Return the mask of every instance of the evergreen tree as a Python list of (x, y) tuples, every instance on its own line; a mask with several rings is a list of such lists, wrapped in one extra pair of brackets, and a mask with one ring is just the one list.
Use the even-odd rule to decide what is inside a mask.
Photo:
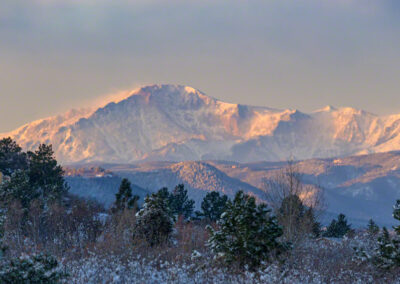
[(22, 283), (37, 284), (54, 284), (59, 283), (68, 276), (68, 275), (61, 270), (56, 259), (51, 256), (39, 254), (40, 255), (26, 256), (13, 259), (9, 262), (2, 265), (0, 269), (0, 282), (6, 284)]
[(167, 187), (165, 187), (161, 188), (161, 189), (157, 191), (156, 195), (160, 198), (165, 200), (165, 203), (166, 201), (168, 206), (169, 206), (170, 194), (170, 192), (169, 192)]
[(22, 157), (26, 158), (25, 162), (27, 166), (14, 166), (16, 167), (7, 166), (8, 172), (12, 174), (9, 179), (4, 182), (0, 187), (0, 200), (4, 202), (8, 202), (14, 199), (18, 200), (24, 208), (29, 208), (30, 202), (37, 198), (41, 199), (45, 204), (49, 201), (60, 201), (63, 196), (67, 193), (68, 188), (64, 180), (62, 168), (57, 163), (54, 157), (51, 145), (41, 144), (36, 152), (21, 153), (20, 147), (12, 141), (3, 139), (2, 147), (9, 149), (7, 153), (13, 153)]
[[(399, 226), (394, 227), (396, 235), (394, 236), (390, 236), (389, 232), (384, 226), (377, 240), (377, 247), (371, 252), (366, 253), (365, 249), (356, 249), (362, 261), (371, 261), (375, 265), (380, 268), (385, 269), (400, 268), (400, 233)], [(396, 220), (400, 220), (400, 200), (397, 201), (394, 207), (393, 216)], [(370, 227), (372, 227), (375, 233), (376, 228), (373, 223)]]
[(9, 204), (15, 200), (19, 201), (23, 208), (28, 209), (32, 200), (40, 197), (40, 191), (38, 188), (31, 184), (28, 174), (26, 171), (17, 170), (11, 175), (10, 179), (6, 180), (0, 187), (0, 201), (6, 204)]
[(226, 195), (220, 195), (220, 193), (215, 191), (209, 193), (207, 193), (202, 202), (201, 205), (202, 212), (196, 212), (197, 215), (205, 218), (209, 220), (214, 222), (218, 220), (223, 212), (224, 212), (228, 198)]
[(327, 230), (324, 235), (326, 237), (342, 238), (345, 234), (351, 230), (351, 225), (347, 224), (347, 220), (345, 215), (343, 214), (339, 214), (337, 220), (333, 219), (327, 229)]
[(121, 183), (118, 193), (115, 195), (116, 197), (112, 210), (114, 213), (123, 211), (126, 209), (133, 209), (137, 210), (138, 209), (138, 205), (137, 203), (140, 197), (136, 195), (132, 195), (132, 191), (131, 184), (128, 179), (124, 178)]
[(155, 195), (159, 198), (164, 200), (166, 204), (168, 209), (169, 215), (175, 219), (180, 215), (184, 216), (186, 218), (190, 217), (193, 213), (195, 201), (189, 199), (187, 194), (187, 190), (185, 189), (183, 184), (178, 184), (171, 193), (168, 190), (168, 188), (164, 187), (159, 190)]
[(3, 243), (3, 239), (5, 232), (4, 225), (6, 217), (5, 214), (5, 210), (4, 210), (0, 208), (0, 262), (1, 264), (1, 260), (6, 249), (6, 248)]
[[(393, 218), (397, 220), (398, 221), (400, 221), (400, 200), (397, 200), (396, 203), (393, 208)], [(394, 229), (398, 236), (400, 237), (400, 223), (399, 225), (394, 227)]]
[(162, 200), (166, 205), (167, 210), (168, 214), (171, 218), (175, 219), (175, 218), (174, 214), (171, 208), (171, 199), (172, 201), (171, 194), (166, 186), (162, 188), (157, 191), (157, 192), (152, 194), (153, 198), (156, 198)]
[(378, 225), (372, 220), (374, 219), (371, 219), (368, 221), (367, 230), (370, 236), (375, 236), (379, 233), (379, 229), (380, 230)]
[(154, 246), (159, 245), (168, 241), (173, 230), (173, 223), (167, 203), (167, 199), (162, 196), (158, 193), (156, 193), (146, 197), (143, 207), (136, 215), (136, 222), (134, 230), (134, 240), (145, 240), (150, 246)]
[(372, 259), (373, 263), (377, 266), (384, 269), (389, 269), (393, 267), (400, 267), (400, 240), (396, 238), (391, 238), (389, 232), (384, 226), (381, 234), (378, 238), (378, 248), (376, 254)]
[(210, 236), (208, 243), (214, 253), (219, 255), (228, 263), (237, 263), (242, 267), (246, 265), (253, 269), (262, 262), (269, 259), (273, 253), (280, 253), (284, 247), (277, 239), (282, 235), (282, 230), (275, 217), (271, 215), (265, 204), (256, 205), (255, 198), (245, 194), (241, 191), (238, 191), (233, 201), (228, 201), (224, 212), (218, 221), (219, 229), (214, 229), (208, 225)]
[(55, 200), (59, 201), (68, 192), (68, 187), (65, 181), (63, 176), (64, 172), (61, 166), (57, 162), (53, 155), (54, 153), (51, 145), (41, 144), (38, 149), (34, 152), (27, 152), (29, 169), (28, 172), (30, 183), (33, 187), (40, 189), (40, 198), (45, 201), (51, 200)]
[(169, 196), (169, 204), (168, 204), (171, 211), (174, 216), (179, 216), (181, 215), (185, 217), (185, 218), (189, 218), (192, 214), (194, 209), (194, 200), (189, 199), (187, 194), (187, 190), (185, 189), (183, 184), (178, 184), (180, 185), (177, 185)]
[(317, 238), (321, 236), (321, 223), (317, 221), (315, 216), (313, 208), (308, 208), (305, 213), (305, 217), (303, 221), (306, 231), (310, 233), (313, 237)]
[[(394, 227), (395, 234), (397, 235), (391, 238), (386, 228), (383, 228), (383, 232), (378, 239), (378, 243), (379, 247), (377, 254), (374, 258), (374, 263), (379, 267), (386, 268), (388, 269), (394, 267), (400, 267), (400, 225)], [(397, 200), (393, 208), (393, 216), (396, 220), (400, 221), (400, 200)]]
[(22, 152), (21, 147), (14, 141), (9, 137), (8, 138), (4, 138), (0, 140), (0, 170), (4, 175), (9, 176), (16, 170), (25, 170), (27, 167), (27, 163), (26, 154)]

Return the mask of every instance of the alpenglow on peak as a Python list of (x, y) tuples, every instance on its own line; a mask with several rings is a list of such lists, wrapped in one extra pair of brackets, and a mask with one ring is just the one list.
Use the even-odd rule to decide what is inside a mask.
[(179, 161), (190, 160), (233, 160), (243, 162), (266, 160), (274, 161), (287, 159), (293, 156), (297, 159), (319, 158), (388, 151), (400, 149), (400, 115), (396, 115), (380, 117), (370, 113), (350, 108), (336, 108), (329, 106), (311, 113), (289, 110), (283, 110), (224, 102), (208, 96), (194, 88), (187, 86), (165, 84), (145, 86), (127, 94), (123, 99), (109, 103), (95, 110), (76, 111), (35, 121), (27, 124), (9, 133), (1, 134), (1, 137), (11, 136), (26, 150), (36, 148), (39, 143), (51, 143), (58, 159), (65, 163), (99, 161), (126, 163), (157, 160)]

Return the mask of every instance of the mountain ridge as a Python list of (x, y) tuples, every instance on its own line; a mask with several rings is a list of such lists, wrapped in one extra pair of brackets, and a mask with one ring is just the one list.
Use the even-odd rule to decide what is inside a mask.
[(52, 143), (57, 159), (66, 164), (80, 162), (106, 161), (122, 163), (163, 160), (172, 161), (197, 160), (228, 160), (246, 162), (265, 160), (274, 161), (285, 160), (294, 155), (295, 159), (325, 158), (400, 150), (400, 115), (378, 116), (369, 112), (347, 107), (336, 108), (328, 106), (310, 113), (304, 113), (295, 109), (280, 110), (272, 108), (229, 103), (213, 98), (191, 87), (178, 85), (150, 85), (133, 91), (125, 98), (105, 105), (96, 109), (73, 110), (64, 114), (35, 121), (8, 133), (0, 134), (0, 137), (12, 136), (25, 150), (34, 149), (40, 143)]
[[(294, 166), (305, 184), (316, 185), (322, 188), (325, 203), (322, 221), (327, 224), (340, 213), (344, 213), (355, 227), (365, 227), (370, 218), (382, 225), (390, 227), (395, 224), (392, 214), (392, 207), (396, 200), (400, 198), (400, 151), (390, 152), (337, 158), (315, 159), (294, 162)], [(113, 177), (126, 178), (143, 190), (137, 192), (154, 192), (163, 187), (167, 187), (171, 190), (178, 184), (184, 184), (190, 198), (196, 200), (196, 208), (200, 206), (202, 199), (207, 192), (215, 191), (225, 194), (232, 198), (237, 190), (242, 190), (262, 202), (266, 201), (265, 192), (269, 191), (264, 185), (264, 179), (276, 178), (283, 168), (287, 166), (287, 162), (261, 162), (243, 163), (224, 161), (208, 161), (160, 162), (144, 162), (133, 164), (95, 164), (112, 173)], [(95, 178), (85, 182), (83, 186), (76, 182), (71, 184), (74, 193), (84, 197), (90, 197), (109, 204), (115, 199), (111, 193), (116, 193), (118, 187), (115, 183), (110, 189), (109, 183), (113, 180), (109, 178)], [(93, 163), (84, 165), (76, 165), (75, 168), (81, 168), (94, 167)]]

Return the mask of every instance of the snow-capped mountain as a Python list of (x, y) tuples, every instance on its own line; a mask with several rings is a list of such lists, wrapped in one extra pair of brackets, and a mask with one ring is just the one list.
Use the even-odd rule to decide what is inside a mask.
[(246, 162), (264, 160), (274, 161), (287, 159), (292, 156), (298, 159), (334, 157), (358, 154), (390, 151), (400, 149), (400, 114), (382, 117), (358, 109), (327, 107), (311, 113), (303, 113), (297, 110), (282, 110), (228, 103), (212, 98), (190, 87), (171, 85), (154, 85), (141, 88), (132, 92), (130, 96), (116, 103), (112, 102), (96, 110), (71, 111), (65, 114), (36, 121), (25, 125), (14, 131), (0, 135), (2, 137), (11, 136), (25, 149), (35, 149), (39, 143), (52, 143), (58, 159), (64, 163), (102, 161), (124, 163), (146, 160), (152, 161), (161, 160), (174, 161), (214, 159)]

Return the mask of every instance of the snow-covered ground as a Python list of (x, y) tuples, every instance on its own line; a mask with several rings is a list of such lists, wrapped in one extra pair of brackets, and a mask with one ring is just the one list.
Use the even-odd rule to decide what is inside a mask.
[(93, 255), (79, 260), (66, 263), (65, 267), (71, 276), (68, 283), (147, 283), (151, 284), (162, 283), (213, 283), (217, 284), (234, 283), (285, 283), (289, 284), (302, 283), (316, 284), (329, 283), (391, 283), (396, 284), (400, 283), (400, 270), (390, 272), (378, 271), (371, 264), (355, 262), (354, 246), (362, 246), (365, 240), (356, 239), (336, 240), (320, 239), (322, 240), (311, 242), (296, 250), (282, 263), (277, 262), (270, 264), (266, 264), (256, 271), (246, 271), (238, 272), (216, 264), (208, 254), (195, 252), (186, 261), (170, 259), (166, 260), (166, 254), (162, 253), (154, 257), (137, 255), (125, 256), (109, 256)]

